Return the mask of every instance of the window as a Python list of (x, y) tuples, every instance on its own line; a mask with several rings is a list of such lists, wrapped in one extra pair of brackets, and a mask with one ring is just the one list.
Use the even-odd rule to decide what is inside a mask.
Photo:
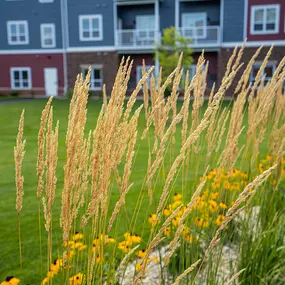
[[(143, 67), (142, 65), (138, 65), (136, 68), (136, 81), (137, 85), (138, 83), (142, 77), (142, 73)], [(147, 79), (147, 83), (149, 89), (150, 88), (151, 76), (150, 74)], [(152, 66), (150, 65), (146, 65), (145, 68), (147, 72)]]
[(268, 5), (264, 6), (252, 6), (251, 11), (251, 34), (274, 34), (279, 32), (280, 10), (280, 5)]
[(7, 23), (7, 27), (8, 43), (11, 45), (16, 45), (27, 44), (29, 43), (28, 28), (28, 22), (26, 21), (8, 21)]
[[(102, 66), (100, 65), (91, 65), (91, 71), (90, 86), (90, 90), (101, 90), (103, 85), (103, 73)], [(85, 65), (81, 67), (82, 75), (83, 73), (83, 78), (85, 79), (88, 72), (89, 68), (90, 65)]]
[(32, 85), (31, 80), (31, 69), (28, 67), (13, 67), (15, 68), (11, 68), (10, 72), (11, 78), (11, 88), (14, 89), (31, 89)]
[(137, 43), (149, 45), (147, 44), (153, 44), (153, 42), (155, 38), (155, 16), (153, 15), (144, 15), (140, 16), (136, 16), (136, 37), (138, 41), (139, 42)]
[[(263, 72), (262, 75), (261, 79), (265, 79), (264, 80), (265, 85), (272, 77), (276, 69), (276, 63), (272, 62), (268, 62), (268, 63)], [(260, 68), (262, 64), (261, 62), (259, 63), (255, 63), (252, 67), (250, 81), (253, 82), (255, 81), (257, 75)]]
[(101, 40), (103, 39), (102, 20), (102, 16), (100, 15), (83, 15), (79, 16), (79, 25), (80, 41), (90, 41)]
[(53, 24), (41, 24), (41, 46), (44, 48), (53, 48), (56, 46), (55, 33), (55, 25)]
[(206, 36), (207, 15), (206, 13), (183, 13), (182, 16), (182, 33), (185, 38), (205, 38)]

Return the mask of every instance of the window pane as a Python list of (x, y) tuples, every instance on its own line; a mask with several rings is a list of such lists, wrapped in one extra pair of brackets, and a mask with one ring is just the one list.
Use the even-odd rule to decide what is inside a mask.
[(204, 21), (202, 20), (198, 20), (200, 21), (196, 21), (195, 26), (198, 27), (204, 26)]
[(94, 82), (94, 87), (96, 88), (100, 88), (102, 85), (101, 81), (97, 81), (99, 80), (95, 81)]
[(267, 10), (267, 19), (265, 20), (270, 21), (275, 21), (276, 17), (276, 9), (274, 8), (270, 8), (268, 9)]
[(266, 30), (270, 31), (273, 30), (274, 31), (276, 26), (275, 23), (268, 23), (270, 24), (266, 24)]
[(52, 37), (52, 31), (51, 27), (47, 27), (44, 29), (44, 33), (46, 37)]
[(254, 78), (255, 79), (259, 70), (260, 66), (253, 66), (253, 69), (252, 74)]
[(99, 31), (93, 31), (92, 33), (92, 37), (99, 37)]
[(94, 69), (93, 72), (93, 78), (96, 79), (100, 79), (101, 78), (100, 74), (101, 76), (101, 71), (98, 69)]
[(15, 88), (16, 87), (20, 87), (20, 84), (19, 80), (15, 80), (14, 83)]
[(22, 71), (22, 79), (27, 80), (28, 78), (28, 71)]
[(265, 75), (266, 73), (266, 78), (270, 77), (270, 79), (273, 75), (273, 66), (267, 66), (264, 71)]
[(44, 44), (47, 45), (53, 45), (53, 43), (52, 39), (45, 39)]
[(24, 24), (20, 24), (19, 27), (19, 31), (21, 34), (25, 34), (25, 25)]
[(25, 35), (21, 35), (19, 38), (21, 42), (24, 42), (26, 39)]
[(263, 24), (255, 24), (254, 26), (254, 30), (257, 31), (262, 31), (263, 29)]
[(83, 30), (89, 30), (89, 20), (88, 19), (84, 19), (83, 18), (82, 23)]
[(257, 9), (259, 10), (255, 10), (255, 19), (253, 20), (258, 21), (263, 21), (264, 11), (263, 9)]
[(14, 79), (17, 80), (20, 78), (19, 71), (15, 71), (13, 72), (14, 74)]
[(22, 83), (22, 86), (25, 87), (29, 87), (28, 81), (26, 80), (25, 79)]
[(16, 34), (16, 26), (17, 25), (13, 24), (11, 26), (10, 24), (10, 29), (12, 34)]
[(99, 29), (99, 20), (97, 19), (92, 19), (92, 29)]
[(17, 40), (17, 36), (12, 36), (11, 39), (12, 42), (16, 42)]
[(89, 31), (84, 31), (83, 33), (83, 37), (86, 38), (90, 37), (89, 36)]

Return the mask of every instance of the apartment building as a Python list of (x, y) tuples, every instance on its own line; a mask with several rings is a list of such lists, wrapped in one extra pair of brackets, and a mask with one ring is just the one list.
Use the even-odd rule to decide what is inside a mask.
[[(264, 55), (273, 43), (275, 47), (266, 71), (266, 79), (270, 78), (278, 63), (285, 54), (285, 0), (80, 0), (2, 0), (0, 6), (0, 94), (16, 93), (25, 95), (44, 96), (62, 96), (72, 87), (78, 73), (86, 74), (90, 65), (92, 69), (91, 80), (91, 92), (100, 93), (104, 82), (110, 91), (120, 60), (129, 56), (134, 60), (134, 64), (129, 85), (130, 90), (135, 86), (141, 75), (142, 61), (144, 58), (147, 66), (155, 65), (155, 70), (159, 71), (159, 63), (154, 56), (155, 46), (159, 43), (164, 29), (174, 25), (184, 37), (192, 40), (191, 47), (194, 51), (194, 63), (203, 49), (209, 64), (209, 84), (220, 81), (224, 73), (228, 59), (235, 46), (241, 46), (246, 38), (248, 41), (243, 60), (248, 60), (262, 43), (265, 47), (253, 68), (251, 78), (253, 81)], [(195, 74), (195, 64), (189, 67), (191, 77)]]

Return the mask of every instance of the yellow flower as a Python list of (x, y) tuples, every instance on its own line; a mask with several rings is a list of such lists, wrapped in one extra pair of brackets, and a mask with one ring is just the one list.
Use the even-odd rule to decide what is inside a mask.
[(214, 212), (218, 211), (218, 207), (217, 202), (216, 202), (213, 200), (209, 200), (208, 204), (209, 202), (209, 208), (211, 212)]
[(104, 261), (104, 257), (101, 258), (99, 254), (98, 256), (97, 254), (96, 261), (97, 264)]
[(136, 271), (139, 271), (141, 267), (142, 263), (140, 262), (136, 264), (136, 269), (135, 267)]
[[(49, 282), (49, 278), (47, 277), (46, 277), (42, 280), (41, 285), (44, 285), (48, 283)], [(1, 285), (4, 285), (2, 282)]]
[(156, 214), (151, 214), (148, 220), (150, 224), (151, 222), (152, 225), (153, 226), (159, 222), (156, 220)]
[(177, 226), (180, 220), (180, 218), (178, 217), (174, 217), (176, 218), (172, 219), (172, 224), (175, 226)]
[(85, 250), (87, 247), (86, 245), (83, 245), (79, 247), (78, 250), (81, 251)]
[(69, 284), (72, 285), (81, 285), (83, 282), (83, 274), (81, 273), (79, 273), (74, 276), (70, 278), (69, 279)]
[(210, 195), (210, 199), (213, 200), (214, 200), (219, 196), (219, 192), (212, 192)]
[(180, 200), (179, 200), (175, 201), (175, 202), (171, 204), (172, 209), (175, 209), (182, 204), (182, 201)]
[(74, 236), (73, 234), (72, 240), (73, 238), (73, 241), (77, 241), (83, 239), (84, 237), (84, 235), (78, 232), (76, 232)]
[(164, 233), (165, 236), (169, 237), (171, 233), (171, 229), (169, 226), (165, 228)]
[(131, 241), (134, 243), (140, 243), (141, 241), (141, 237), (137, 235), (131, 235)]
[(136, 254), (139, 258), (143, 258), (144, 257), (146, 253), (145, 254), (145, 250), (139, 250)]
[(118, 249), (119, 249), (124, 253), (128, 253), (130, 250), (130, 246), (127, 241), (121, 241), (123, 242), (119, 242), (118, 245)]
[(81, 242), (75, 242), (74, 247), (75, 248), (77, 249), (83, 246), (84, 244)]
[(195, 222), (196, 226), (200, 227), (204, 227), (205, 228), (209, 226), (209, 224), (208, 220), (207, 220), (203, 218), (197, 218)]
[(64, 247), (68, 247), (67, 246), (71, 248), (74, 248), (74, 243), (76, 242), (72, 241), (69, 241), (64, 243)]
[(20, 281), (19, 279), (12, 276), (7, 276), (4, 282), (3, 281), (0, 285), (17, 285), (21, 282)]
[(177, 217), (181, 217), (183, 214), (186, 208), (184, 205), (183, 208), (182, 206), (178, 212), (177, 212), (175, 216)]
[(173, 197), (173, 200), (176, 201), (181, 200), (182, 199), (182, 195), (177, 193), (175, 193)]
[(165, 208), (163, 212), (166, 217), (170, 216), (171, 212), (172, 214), (172, 208), (170, 204), (167, 208)]
[(114, 238), (110, 237), (109, 238), (108, 236), (107, 243), (112, 244), (114, 244), (116, 241)]
[(225, 209), (227, 208), (227, 206), (224, 202), (220, 202), (219, 204), (220, 208)]
[(193, 236), (192, 235), (188, 233), (189, 234), (184, 235), (183, 237), (186, 242), (192, 243), (193, 239)]
[(217, 219), (215, 221), (216, 225), (219, 226), (220, 226), (225, 219), (225, 216), (223, 215), (218, 215)]

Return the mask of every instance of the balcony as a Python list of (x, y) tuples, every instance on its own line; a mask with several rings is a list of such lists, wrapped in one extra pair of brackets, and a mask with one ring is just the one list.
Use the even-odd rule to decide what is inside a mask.
[(116, 44), (117, 48), (122, 49), (138, 49), (136, 48), (143, 50), (149, 49), (153, 49), (160, 39), (160, 33), (154, 30), (150, 29), (124, 29), (122, 30), (117, 30), (116, 33)]
[(220, 26), (203, 26), (199, 27), (195, 26), (197, 27), (183, 27), (179, 28), (180, 35), (187, 39), (191, 39), (192, 40), (191, 47), (195, 48), (206, 47), (212, 47), (219, 46), (220, 44)]

